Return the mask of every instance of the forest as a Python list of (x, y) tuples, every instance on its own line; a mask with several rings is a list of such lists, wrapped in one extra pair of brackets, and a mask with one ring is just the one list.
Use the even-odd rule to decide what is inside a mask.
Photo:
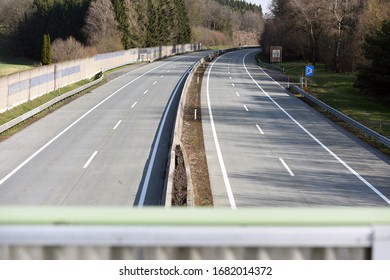
[(137, 47), (149, 47), (153, 46), (194, 42), (200, 42), (206, 46), (223, 45), (257, 44), (263, 26), (262, 7), (240, 0), (199, 0), (195, 1), (185, 0), (1, 0), (0, 5), (1, 16), (0, 21), (1, 50), (8, 55), (31, 58), (37, 61), (47, 61), (46, 57), (48, 48), (45, 44), (50, 44), (50, 51), (52, 55), (52, 62), (56, 62), (89, 56), (99, 53), (109, 52)]
[(386, 0), (320, 0), (316, 1), (306, 0), (273, 0), (271, 6), (273, 17), (267, 20), (265, 31), (262, 35), (261, 40), (264, 47), (272, 45), (282, 45), (284, 48), (283, 52), (286, 59), (302, 59), (312, 63), (321, 62), (326, 63), (328, 68), (337, 71), (355, 71), (363, 56), (362, 48), (365, 36), (380, 28), (382, 21), (390, 18), (390, 2)]
[(325, 64), (328, 70), (338, 72), (358, 72), (357, 86), (363, 89), (370, 88), (370, 92), (378, 95), (390, 97), (389, 91), (390, 81), (390, 1), (385, 0), (272, 0), (271, 5), (272, 16), (266, 19), (265, 28), (261, 38), (261, 43), (266, 53), (265, 58), (269, 56), (269, 46), (283, 46), (283, 56), (285, 60), (302, 60), (314, 65), (319, 62)]

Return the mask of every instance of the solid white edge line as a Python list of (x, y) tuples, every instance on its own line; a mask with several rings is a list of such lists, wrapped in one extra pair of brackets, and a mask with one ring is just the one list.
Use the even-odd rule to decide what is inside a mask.
[[(251, 53), (249, 53), (244, 56), (243, 61), (243, 65), (247, 73), (252, 80), (257, 86), (275, 105), (287, 116), (307, 134), (340, 163), (368, 187), (380, 197), (388, 204), (390, 205), (390, 199), (384, 195), (370, 183), (359, 174), (351, 167), (332, 151), (326, 146), (318, 139), (312, 134), (296, 120), (275, 101), (257, 82), (249, 72), (245, 64), (245, 58)], [(269, 77), (270, 77), (260, 66), (259, 68)]]
[(115, 126), (114, 125), (113, 130), (116, 130), (119, 126), (121, 124), (122, 120), (119, 120)]
[(209, 113), (211, 127), (214, 140), (216, 148), (218, 159), (219, 161), (222, 174), (230, 205), (232, 209), (237, 209), (237, 208), (231, 187), (227, 174), (227, 173), (219, 142), (215, 126), (214, 119), (211, 106), (210, 97), (210, 92), (209, 88), (210, 78), (211, 71), (216, 62), (220, 59), (218, 57), (211, 65), (208, 72), (207, 79), (206, 93)]
[(1, 185), (14, 175), (16, 173), (33, 159), (44, 150), (60, 137), (92, 112), (99, 107), (104, 103), (129, 85), (146, 75), (155, 70), (172, 62), (174, 61), (169, 61), (154, 68), (146, 72), (135, 78), (114, 92), (96, 105), (84, 114), (71, 124), (49, 141), (43, 146), (9, 173), (1, 180), (0, 181), (0, 185)]
[(256, 126), (260, 133), (264, 135), (264, 133), (262, 129), (261, 129), (259, 125), (256, 125)]
[(88, 160), (83, 167), (83, 169), (86, 169), (90, 164), (95, 157), (97, 155), (98, 151), (95, 151)]
[[(144, 206), (147, 192), (149, 185), (150, 178), (157, 152), (158, 145), (160, 142), (161, 137), (164, 126), (171, 106), (180, 87), (178, 86), (177, 85), (173, 93), (170, 98), (169, 102), (165, 110), (160, 124), (158, 130), (156, 139), (153, 147), (152, 154), (149, 161), (146, 174), (145, 177), (144, 182), (141, 188), (141, 192), (139, 200), (137, 207), (140, 208)], [(189, 68), (181, 78), (177, 84), (178, 85), (180, 85), (183, 80), (192, 69), (192, 67), (189, 67)]]
[(279, 158), (279, 159), (285, 168), (291, 176), (295, 176), (294, 174), (286, 163), (283, 159), (284, 158)]

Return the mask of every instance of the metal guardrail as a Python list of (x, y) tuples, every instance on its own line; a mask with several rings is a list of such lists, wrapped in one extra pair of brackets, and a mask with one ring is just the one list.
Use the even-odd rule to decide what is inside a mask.
[(305, 92), (303, 89), (296, 85), (291, 85), (291, 87), (306, 98), (331, 114), (347, 123), (349, 125), (360, 131), (364, 134), (376, 140), (384, 145), (388, 148), (390, 148), (390, 139), (376, 132), (360, 123), (344, 114), (335, 109), (321, 101), (317, 99), (309, 93)]
[(61, 95), (32, 110), (6, 123), (0, 126), (0, 133), (2, 133), (7, 130), (13, 127), (41, 112), (61, 101), (70, 97), (71, 96), (83, 91), (101, 82), (103, 78), (103, 74), (98, 79), (78, 88)]
[(245, 208), (234, 210), (223, 208), (141, 208), (76, 208), (52, 207), (26, 208), (0, 207), (0, 259), (162, 259), (321, 259), (390, 259), (390, 210), (385, 208)]

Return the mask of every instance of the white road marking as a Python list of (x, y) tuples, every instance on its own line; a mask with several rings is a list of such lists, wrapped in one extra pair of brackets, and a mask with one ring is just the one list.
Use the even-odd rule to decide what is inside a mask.
[(239, 98), (240, 96), (238, 92), (237, 91), (236, 94)]
[(156, 81), (152, 84), (154, 85), (158, 82)]
[(246, 111), (248, 112), (249, 111), (246, 105), (243, 105)]
[(284, 158), (279, 158), (279, 159), (285, 168), (291, 176), (295, 176), (294, 174), (289, 167), (285, 162), (283, 159)]
[(113, 130), (116, 130), (119, 126), (121, 124), (122, 120), (119, 120), (117, 124), (113, 127)]
[(97, 155), (98, 151), (95, 151), (88, 160), (83, 167), (85, 169), (87, 168), (95, 157)]
[(168, 62), (160, 65), (146, 72), (135, 78), (114, 92), (96, 105), (84, 114), (58, 134), (44, 145), (18, 166), (9, 173), (1, 180), (0, 181), (0, 185), (1, 185), (14, 175), (16, 173), (28, 163), (44, 150), (59, 138), (74, 126), (99, 107), (129, 85), (146, 75), (161, 67), (166, 65), (172, 62), (173, 61)]
[(162, 74), (160, 78), (163, 78), (165, 76), (163, 75)]
[[(275, 105), (289, 118), (297, 125), (316, 142), (331, 155), (340, 163), (368, 187), (379, 196), (388, 204), (390, 205), (390, 199), (384, 195), (370, 183), (351, 167), (332, 151), (318, 139), (304, 127), (274, 100), (257, 82), (249, 72), (245, 64), (245, 59), (249, 54), (249, 53), (244, 56), (243, 61), (243, 65), (247, 73), (252, 80), (257, 86)], [(260, 66), (259, 68), (269, 77), (270, 77)]]
[(207, 85), (206, 90), (207, 98), (209, 113), (210, 121), (213, 135), (217, 153), (224, 182), (227, 193), (232, 210), (237, 208), (231, 187), (228, 177), (221, 150), (216, 130), (212, 111), (211, 107), (209, 86), (210, 78), (211, 71), (216, 62), (220, 59), (218, 57), (212, 64), (209, 69), (207, 79)]
[(130, 107), (133, 108), (137, 105), (137, 103), (139, 102), (134, 102), (134, 104)]
[(231, 80), (232, 78), (230, 75), (229, 79)]
[(149, 90), (145, 90), (145, 92), (143, 94), (145, 95)]
[[(145, 177), (143, 184), (141, 188), (141, 192), (139, 200), (137, 207), (140, 208), (144, 206), (147, 192), (149, 185), (151, 174), (156, 156), (158, 147), (162, 134), (163, 129), (165, 125), (167, 119), (168, 113), (176, 96), (178, 91), (179, 91), (179, 87), (177, 85), (171, 97), (165, 110), (160, 124), (158, 130), (155, 142), (153, 147), (151, 156), (148, 165)], [(186, 74), (193, 68), (189, 68), (186, 72), (181, 78), (178, 83), (179, 86), (187, 75)]]
[(236, 84), (232, 83), (232, 86), (235, 87), (235, 85)]
[(261, 129), (259, 125), (256, 125), (256, 126), (258, 129), (260, 133), (264, 135), (264, 133), (262, 129)]

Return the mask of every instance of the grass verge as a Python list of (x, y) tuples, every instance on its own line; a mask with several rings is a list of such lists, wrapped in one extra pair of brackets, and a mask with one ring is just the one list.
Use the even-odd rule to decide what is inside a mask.
[[(98, 78), (97, 76), (91, 79), (86, 79), (51, 92), (43, 95), (40, 97), (17, 106), (5, 112), (0, 114), (0, 125), (4, 124), (34, 109), (57, 97), (70, 91), (80, 87)], [(0, 134), (0, 142), (10, 137), (31, 124), (36, 121), (42, 118), (55, 110), (69, 103), (79, 97), (89, 92), (101, 84), (98, 84), (93, 87), (89, 88), (55, 104), (49, 108), (41, 112), (27, 120), (11, 128)]]
[(9, 75), (18, 72), (28, 70), (34, 68), (34, 62), (31, 60), (26, 59), (22, 58), (18, 58), (8, 57), (0, 55), (0, 77), (3, 76)]
[[(315, 72), (314, 77), (308, 79), (308, 91), (314, 95), (318, 99), (339, 111), (345, 114), (375, 131), (389, 138), (390, 138), (390, 115), (389, 104), (386, 104), (379, 100), (361, 93), (354, 86), (356, 75), (352, 73), (338, 73), (327, 71), (324, 65), (318, 64), (315, 68)], [(305, 63), (297, 62), (283, 63), (276, 65), (284, 70), (285, 73), (290, 76), (294, 82), (299, 82), (302, 72), (305, 68)]]

